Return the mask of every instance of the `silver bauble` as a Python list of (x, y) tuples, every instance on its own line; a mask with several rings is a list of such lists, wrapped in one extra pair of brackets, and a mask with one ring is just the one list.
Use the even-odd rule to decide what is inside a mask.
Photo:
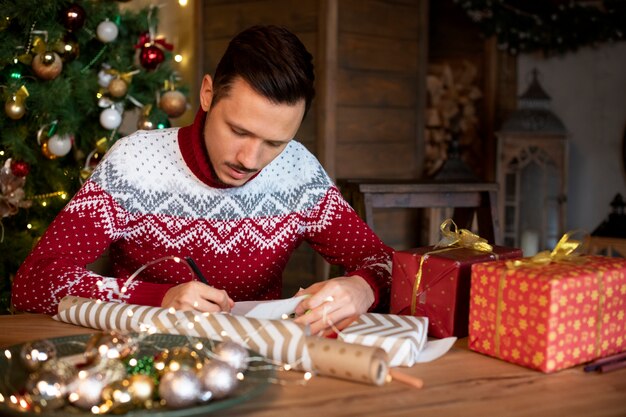
[(85, 356), (89, 362), (96, 362), (102, 359), (123, 359), (136, 351), (137, 347), (136, 341), (129, 335), (115, 331), (109, 331), (95, 334), (90, 338), (85, 349)]
[(229, 364), (232, 367), (238, 371), (245, 371), (248, 365), (249, 355), (248, 350), (240, 344), (229, 340), (230, 341), (223, 341), (216, 346), (213, 352), (218, 359)]
[(114, 381), (120, 380), (126, 378), (126, 369), (123, 363), (118, 360), (105, 360), (103, 359), (93, 366), (82, 369), (72, 381), (68, 385), (68, 399), (75, 405), (83, 409), (88, 410), (92, 407), (100, 404), (102, 390), (106, 386)]
[(65, 398), (66, 386), (63, 378), (51, 371), (44, 371), (30, 374), (28, 378), (25, 386), (28, 396), (28, 400), (31, 406), (37, 412), (54, 410), (62, 407), (65, 403)]
[(172, 408), (181, 408), (190, 406), (198, 402), (201, 391), (201, 384), (195, 372), (188, 369), (182, 369), (175, 371), (171, 371), (164, 374), (159, 383), (159, 396), (164, 400), (167, 407)]
[(31, 372), (38, 369), (41, 365), (51, 359), (56, 358), (57, 352), (55, 345), (48, 340), (43, 339), (31, 342), (25, 343), (20, 350), (20, 357), (25, 367)]
[(209, 363), (204, 365), (198, 376), (204, 390), (210, 391), (213, 395), (212, 399), (218, 399), (223, 398), (231, 394), (237, 386), (239, 381), (237, 378), (237, 371), (227, 363), (217, 360), (211, 360)]

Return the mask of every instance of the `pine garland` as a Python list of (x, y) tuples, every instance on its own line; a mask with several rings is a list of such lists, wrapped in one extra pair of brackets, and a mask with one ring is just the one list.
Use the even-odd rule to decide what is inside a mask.
[(569, 1), (555, 0), (454, 0), (480, 28), (482, 33), (487, 37), (496, 36), (499, 48), (513, 54), (525, 52), (541, 51), (548, 55), (561, 54), (579, 49), (584, 46), (595, 46), (602, 43), (624, 40), (626, 35), (626, 1), (622, 0)]

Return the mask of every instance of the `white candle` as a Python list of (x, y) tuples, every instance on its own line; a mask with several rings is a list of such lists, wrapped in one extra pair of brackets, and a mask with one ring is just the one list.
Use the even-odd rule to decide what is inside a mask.
[(539, 233), (535, 230), (523, 230), (521, 238), (521, 248), (525, 257), (533, 256), (538, 253), (539, 247)]

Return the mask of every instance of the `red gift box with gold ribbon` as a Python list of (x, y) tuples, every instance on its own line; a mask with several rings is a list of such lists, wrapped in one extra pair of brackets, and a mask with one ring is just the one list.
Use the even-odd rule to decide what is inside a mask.
[(469, 345), (470, 349), (517, 364), (550, 373), (608, 355), (626, 350), (626, 260), (599, 256), (555, 257), (551, 260), (546, 259), (546, 253), (539, 256), (512, 262), (500, 261), (473, 265), (471, 283)]
[(397, 314), (429, 317), (428, 335), (439, 338), (452, 336), (463, 337), (468, 335), (469, 297), (471, 268), (472, 264), (500, 259), (518, 258), (522, 256), (522, 250), (489, 245), (486, 240), (465, 229), (458, 229), (452, 220), (448, 219), (441, 224), (442, 239), (437, 245), (395, 252), (393, 256), (391, 295), (391, 314)]

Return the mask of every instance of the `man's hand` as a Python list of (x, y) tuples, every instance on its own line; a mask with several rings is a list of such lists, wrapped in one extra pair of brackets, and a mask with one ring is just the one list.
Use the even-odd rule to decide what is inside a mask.
[(340, 277), (316, 283), (305, 289), (298, 292), (296, 296), (307, 294), (312, 295), (300, 303), (296, 309), (296, 322), (302, 324), (309, 324), (313, 335), (335, 327), (340, 330), (348, 325), (359, 315), (366, 312), (375, 300), (373, 291), (369, 284), (360, 276), (351, 276), (349, 277)]
[(167, 291), (162, 301), (161, 306), (165, 308), (172, 307), (179, 310), (195, 310), (205, 312), (221, 312), (219, 311), (229, 312), (234, 305), (234, 302), (224, 290), (220, 290), (197, 281), (191, 281), (174, 287)]

